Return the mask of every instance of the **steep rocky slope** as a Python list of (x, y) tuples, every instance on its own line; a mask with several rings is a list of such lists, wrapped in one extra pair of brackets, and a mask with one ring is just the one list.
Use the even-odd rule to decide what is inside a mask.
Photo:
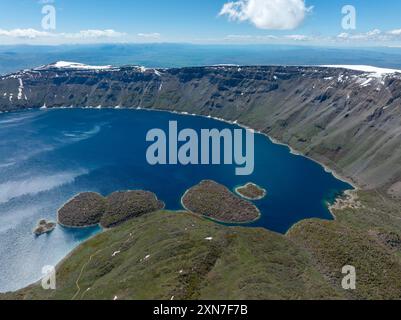
[(59, 63), (0, 77), (0, 111), (47, 107), (108, 107), (149, 108), (187, 112), (218, 117), (248, 125), (292, 146), (307, 155), (327, 165), (363, 188), (381, 188), (395, 197), (400, 196), (401, 166), (401, 74), (390, 71), (376, 70), (362, 71), (329, 67), (281, 67), (277, 66), (255, 67), (222, 66), (175, 69), (147, 69), (140, 67), (129, 67), (115, 68), (111, 67), (93, 68), (77, 64)]

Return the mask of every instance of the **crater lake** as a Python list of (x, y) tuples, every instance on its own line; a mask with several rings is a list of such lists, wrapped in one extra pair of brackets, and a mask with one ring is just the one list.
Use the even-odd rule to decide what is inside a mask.
[(106, 195), (115, 191), (143, 189), (156, 193), (159, 199), (166, 203), (166, 210), (182, 210), (181, 197), (191, 187), (206, 179), (215, 180), (234, 191), (236, 187), (252, 181), (267, 191), (267, 197), (253, 203), (261, 210), (261, 219), (244, 227), (261, 227), (284, 234), (292, 225), (302, 220), (310, 218), (333, 219), (326, 204), (345, 191), (352, 188), (348, 183), (339, 180), (317, 163), (302, 156), (292, 154), (287, 146), (275, 144), (262, 134), (255, 134), (255, 166), (252, 176), (235, 176), (235, 165), (149, 165), (146, 159), (146, 153), (149, 143), (145, 141), (147, 132), (154, 128), (168, 129), (169, 121), (176, 121), (181, 128), (190, 128), (199, 131), (203, 129), (239, 129), (237, 125), (209, 118), (154, 111), (119, 109), (72, 109), (36, 110), (0, 114), (0, 292), (17, 290), (42, 278), (42, 267), (49, 265), (55, 265), (78, 245), (101, 230), (97, 227), (77, 230), (66, 229), (59, 226), (51, 233), (36, 238), (32, 231), (41, 218), (56, 221), (57, 211), (64, 203), (80, 192), (91, 191)]

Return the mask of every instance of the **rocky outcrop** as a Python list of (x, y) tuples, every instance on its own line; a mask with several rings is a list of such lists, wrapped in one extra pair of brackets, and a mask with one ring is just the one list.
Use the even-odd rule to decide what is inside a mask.
[(9, 111), (31, 108), (76, 106), (146, 108), (181, 111), (217, 117), (247, 125), (264, 133), (323, 163), (364, 188), (382, 188), (387, 191), (389, 187), (401, 181), (401, 74), (370, 72), (328, 67), (247, 67), (225, 66), (173, 69), (147, 69), (139, 67), (106, 68), (94, 69), (72, 66), (64, 68), (56, 64), (0, 77), (0, 111)]
[(38, 226), (34, 229), (33, 233), (37, 236), (42, 236), (40, 235), (51, 233), (56, 227), (56, 223), (52, 222), (48, 222), (47, 220), (43, 219), (38, 222)]

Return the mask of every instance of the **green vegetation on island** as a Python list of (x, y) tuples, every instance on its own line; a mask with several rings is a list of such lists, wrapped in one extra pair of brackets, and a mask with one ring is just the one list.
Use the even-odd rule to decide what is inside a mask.
[(132, 191), (117, 192), (113, 193), (106, 198), (96, 193), (90, 192), (81, 193), (65, 204), (58, 212), (58, 223), (65, 227), (76, 228), (81, 228), (88, 227), (100, 224), (103, 228), (109, 228), (114, 227), (132, 218), (140, 216), (144, 214), (160, 210), (164, 208), (164, 203), (158, 200), (155, 194), (147, 191), (136, 190)]
[(113, 193), (107, 197), (107, 204), (105, 212), (100, 221), (101, 226), (105, 228), (111, 228), (119, 225), (130, 219), (138, 217), (148, 213), (157, 211), (163, 209), (165, 205), (162, 201), (158, 200), (157, 196), (153, 193), (145, 191), (128, 191), (124, 192), (117, 192)]
[(86, 193), (81, 193), (65, 204), (58, 212), (58, 222), (63, 226), (73, 228), (77, 228), (93, 226), (99, 224), (100, 221), (105, 211), (106, 205), (106, 199), (100, 195), (96, 193), (90, 192), (84, 192)]
[(229, 223), (248, 223), (257, 220), (260, 216), (260, 212), (258, 208), (250, 202), (236, 196), (226, 187), (214, 181), (208, 180), (204, 180), (197, 185), (189, 189), (182, 198), (183, 207), (191, 212), (213, 219), (220, 222)]
[(253, 183), (247, 183), (246, 185), (239, 187), (235, 189), (236, 193), (240, 195), (242, 197), (249, 200), (260, 200), (264, 198), (267, 194), (266, 190)]

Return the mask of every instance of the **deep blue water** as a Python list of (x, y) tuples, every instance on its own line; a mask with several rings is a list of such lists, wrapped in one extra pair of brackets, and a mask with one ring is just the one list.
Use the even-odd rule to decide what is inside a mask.
[(31, 232), (40, 218), (55, 220), (57, 209), (75, 194), (84, 191), (93, 191), (106, 195), (117, 190), (142, 189), (153, 191), (165, 202), (168, 209), (181, 209), (180, 198), (187, 189), (205, 179), (213, 179), (233, 189), (240, 184), (254, 182), (268, 190), (268, 197), (256, 203), (262, 213), (262, 218), (250, 226), (267, 228), (274, 231), (284, 233), (295, 223), (303, 219), (314, 217), (332, 219), (325, 202), (351, 186), (338, 180), (316, 163), (303, 157), (292, 155), (287, 147), (274, 144), (262, 135), (255, 135), (255, 170), (253, 175), (248, 177), (235, 176), (234, 166), (149, 166), (146, 160), (146, 150), (149, 144), (144, 140), (149, 129), (162, 128), (167, 131), (169, 121), (176, 120), (180, 129), (233, 128), (237, 126), (207, 118), (186, 116), (162, 112), (127, 110), (61, 109), (63, 110), (31, 111), (0, 115), (0, 291), (15, 290), (40, 279), (43, 266), (56, 264), (69, 252), (81, 242), (97, 232), (98, 228), (83, 230), (69, 230), (59, 227), (51, 234), (36, 238)]

